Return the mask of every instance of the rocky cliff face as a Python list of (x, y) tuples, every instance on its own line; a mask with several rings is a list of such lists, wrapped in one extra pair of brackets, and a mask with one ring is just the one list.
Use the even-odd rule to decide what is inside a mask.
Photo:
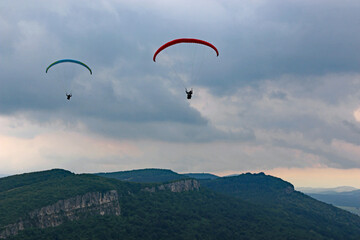
[(200, 184), (197, 180), (193, 179), (189, 179), (185, 180), (182, 180), (167, 184), (165, 184), (154, 187), (148, 188), (150, 187), (146, 187), (143, 191), (152, 192), (160, 191), (169, 190), (172, 192), (179, 192), (192, 191), (199, 190), (200, 186)]
[(4, 239), (10, 236), (16, 235), (18, 232), (27, 228), (41, 228), (54, 227), (59, 225), (66, 221), (72, 221), (89, 216), (98, 215), (120, 215), (120, 209), (117, 191), (113, 190), (104, 193), (96, 192), (91, 192), (71, 198), (59, 201), (52, 205), (46, 206), (26, 214), (26, 216), (20, 219), (15, 223), (5, 226), (0, 232), (0, 239)]

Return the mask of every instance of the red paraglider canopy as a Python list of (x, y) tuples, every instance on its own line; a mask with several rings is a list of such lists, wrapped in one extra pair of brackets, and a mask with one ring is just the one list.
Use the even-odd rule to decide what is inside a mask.
[(205, 45), (212, 48), (216, 53), (218, 57), (219, 55), (219, 53), (216, 47), (210, 43), (203, 40), (190, 38), (179, 38), (181, 39), (176, 39), (166, 43), (159, 48), (155, 53), (153, 57), (153, 61), (156, 62), (156, 57), (160, 52), (166, 48), (179, 43), (193, 43)]

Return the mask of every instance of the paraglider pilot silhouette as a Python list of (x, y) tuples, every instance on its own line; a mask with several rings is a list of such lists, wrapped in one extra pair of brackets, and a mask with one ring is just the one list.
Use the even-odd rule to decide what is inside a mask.
[[(49, 69), (55, 65), (62, 63), (74, 63), (82, 66), (88, 69), (91, 75), (92, 75), (92, 71), (86, 64), (81, 62), (77, 60), (69, 59), (64, 59), (56, 61), (49, 65), (46, 69), (46, 73), (47, 73)], [(70, 100), (72, 96), (72, 95), (70, 92), (69, 95), (66, 91), (66, 96), (67, 100)]]
[(68, 94), (66, 93), (67, 100), (71, 100), (70, 99), (72, 96), (71, 92), (70, 94)]
[(191, 99), (193, 93), (193, 89), (191, 88), (190, 92), (189, 90), (188, 92), (186, 88), (185, 87), (185, 91), (187, 95), (187, 99)]
[[(177, 44), (187, 43), (203, 45), (212, 48), (215, 52), (217, 57), (218, 55), (219, 57), (219, 53), (216, 47), (212, 44), (203, 40), (191, 38), (178, 38), (180, 39), (175, 39), (164, 44), (157, 49), (153, 56), (153, 61), (156, 62), (156, 58), (158, 54), (169, 47), (170, 47)], [(187, 95), (187, 99), (191, 99), (192, 98), (193, 90), (192, 88), (189, 92), (186, 88), (185, 89), (185, 91)], [(184, 86), (185, 88), (184, 83), (183, 85)]]

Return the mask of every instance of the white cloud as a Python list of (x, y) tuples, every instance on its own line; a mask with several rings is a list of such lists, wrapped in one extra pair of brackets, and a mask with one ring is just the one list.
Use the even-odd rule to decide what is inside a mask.
[(355, 110), (354, 110), (353, 114), (356, 121), (359, 122), (360, 122), (360, 108), (359, 108)]

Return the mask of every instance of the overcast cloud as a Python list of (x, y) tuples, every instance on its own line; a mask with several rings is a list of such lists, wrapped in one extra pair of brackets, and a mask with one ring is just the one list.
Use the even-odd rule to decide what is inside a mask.
[[(282, 1), (278, 0), (236, 1), (205, 0), (197, 1), (166, 1), (162, 0), (144, 1), (46, 1), (6, 0), (0, 2), (0, 159), (2, 174), (60, 167), (79, 172), (115, 171), (149, 167), (169, 168), (184, 172), (207, 171), (212, 172), (269, 170), (279, 168), (326, 168), (341, 169), (360, 168), (360, 14), (360, 2), (355, 0), (337, 1)], [(201, 48), (205, 59), (203, 65), (195, 66), (197, 76), (190, 76), (184, 69), (191, 68), (183, 62), (184, 70), (173, 63), (188, 59), (192, 47), (181, 49), (177, 52), (163, 51), (155, 64), (152, 60), (153, 54), (163, 43), (182, 36), (204, 39), (214, 44), (221, 54), (217, 58), (211, 50)], [(45, 69), (51, 62), (65, 58), (77, 59), (92, 67), (93, 75), (78, 67), (55, 67), (46, 74)], [(194, 87), (194, 97), (190, 102), (185, 98), (184, 87)], [(72, 91), (72, 101), (66, 101), (65, 91)]]

